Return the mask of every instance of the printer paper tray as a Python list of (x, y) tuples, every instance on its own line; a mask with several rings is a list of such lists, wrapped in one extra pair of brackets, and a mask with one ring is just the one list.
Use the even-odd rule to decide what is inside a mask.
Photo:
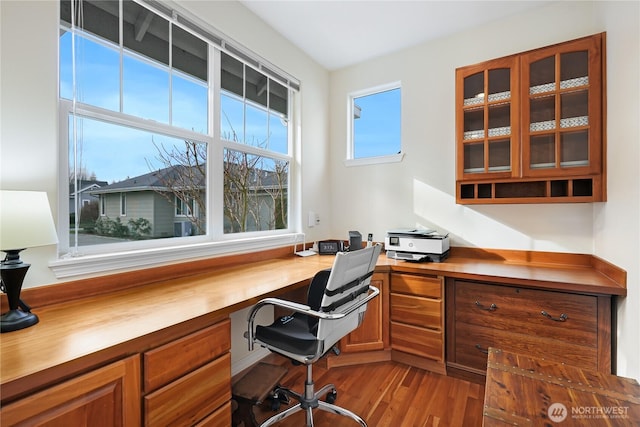
[(387, 250), (386, 254), (388, 258), (396, 259), (401, 260), (405, 260), (411, 262), (441, 262), (445, 260), (449, 256), (450, 250), (448, 250), (441, 254), (427, 253), (404, 252), (404, 251)]

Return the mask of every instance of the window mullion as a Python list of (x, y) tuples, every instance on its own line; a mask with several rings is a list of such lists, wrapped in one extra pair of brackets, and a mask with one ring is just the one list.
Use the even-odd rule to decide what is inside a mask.
[(124, 40), (123, 33), (124, 29), (123, 18), (123, 0), (119, 0), (119, 17), (118, 21), (119, 31), (119, 75), (119, 112), (123, 113), (124, 109), (124, 63)]
[(221, 142), (221, 129), (220, 118), (221, 104), (220, 100), (221, 86), (221, 55), (220, 50), (210, 45), (208, 49), (210, 61), (209, 62), (208, 77), (209, 81), (209, 111), (209, 131), (213, 138), (213, 143), (208, 145), (208, 158), (212, 160), (208, 162), (208, 177), (207, 212), (208, 234), (215, 241), (223, 237), (224, 216), (222, 207), (224, 202), (223, 193), (224, 189), (223, 156), (223, 146)]

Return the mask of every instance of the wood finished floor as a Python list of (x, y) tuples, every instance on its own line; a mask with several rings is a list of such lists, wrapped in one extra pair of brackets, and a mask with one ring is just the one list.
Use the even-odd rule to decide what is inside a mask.
[[(334, 367), (329, 370), (314, 366), (314, 378), (316, 390), (328, 383), (334, 383), (338, 391), (337, 405), (344, 407), (358, 414), (368, 423), (369, 427), (407, 427), (411, 426), (466, 427), (481, 426), (484, 395), (484, 386), (426, 371), (395, 362), (380, 362), (365, 365), (348, 367)], [(290, 370), (280, 384), (298, 392), (302, 391), (306, 372), (304, 366), (294, 366), (287, 360), (281, 357), (271, 355), (264, 361), (285, 366)], [(314, 410), (314, 427), (325, 427), (358, 426), (355, 422), (346, 418), (319, 410)], [(280, 427), (299, 427), (305, 425), (304, 413), (300, 412), (276, 424)], [(256, 419), (260, 422), (273, 415), (267, 404), (255, 409)], [(289, 407), (282, 404), (281, 411)]]

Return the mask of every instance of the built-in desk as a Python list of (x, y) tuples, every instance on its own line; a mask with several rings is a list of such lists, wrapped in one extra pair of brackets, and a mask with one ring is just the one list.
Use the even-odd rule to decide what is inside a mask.
[[(220, 337), (224, 337), (229, 314), (251, 305), (266, 296), (276, 296), (306, 285), (316, 272), (332, 265), (333, 256), (295, 257), (288, 248), (271, 259), (250, 254), (243, 258), (208, 260), (63, 284), (25, 290), (22, 297), (30, 303), (40, 319), (40, 323), (28, 329), (2, 334), (0, 353), (0, 382), (3, 411), (8, 403), (27, 399), (56, 385), (83, 375), (90, 375), (100, 368), (111, 367), (111, 372), (133, 372), (134, 380), (125, 384), (152, 402), (160, 401), (155, 388), (145, 389), (144, 362), (168, 346), (167, 354), (171, 354), (171, 346), (180, 341), (173, 354), (180, 355), (180, 350), (197, 352), (204, 328), (212, 328)], [(437, 275), (448, 279), (489, 280), (493, 283), (545, 289), (562, 289), (568, 292), (609, 296), (626, 295), (626, 274), (618, 268), (589, 255), (551, 254), (511, 251), (488, 251), (453, 248), (451, 257), (443, 263), (414, 264), (380, 257), (377, 271)], [(202, 369), (223, 366), (228, 371), (227, 349), (221, 344), (205, 355), (195, 354), (193, 359), (202, 360), (203, 366), (193, 364), (191, 373), (178, 380), (191, 380)], [(86, 297), (69, 300), (89, 293)]]

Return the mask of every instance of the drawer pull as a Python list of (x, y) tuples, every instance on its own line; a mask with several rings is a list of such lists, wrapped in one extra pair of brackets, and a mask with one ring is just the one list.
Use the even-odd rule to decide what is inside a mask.
[(484, 348), (479, 344), (476, 344), (475, 347), (476, 349), (485, 354), (488, 354), (489, 352), (489, 350)]
[(497, 305), (494, 303), (492, 303), (489, 307), (485, 307), (483, 304), (476, 300), (475, 303), (475, 305), (479, 308), (483, 310), (490, 311), (494, 311), (497, 309)]
[(545, 311), (541, 311), (541, 315), (551, 320), (559, 322), (565, 322), (568, 318), (568, 316), (564, 313), (561, 314), (560, 317), (556, 318), (552, 316)]

